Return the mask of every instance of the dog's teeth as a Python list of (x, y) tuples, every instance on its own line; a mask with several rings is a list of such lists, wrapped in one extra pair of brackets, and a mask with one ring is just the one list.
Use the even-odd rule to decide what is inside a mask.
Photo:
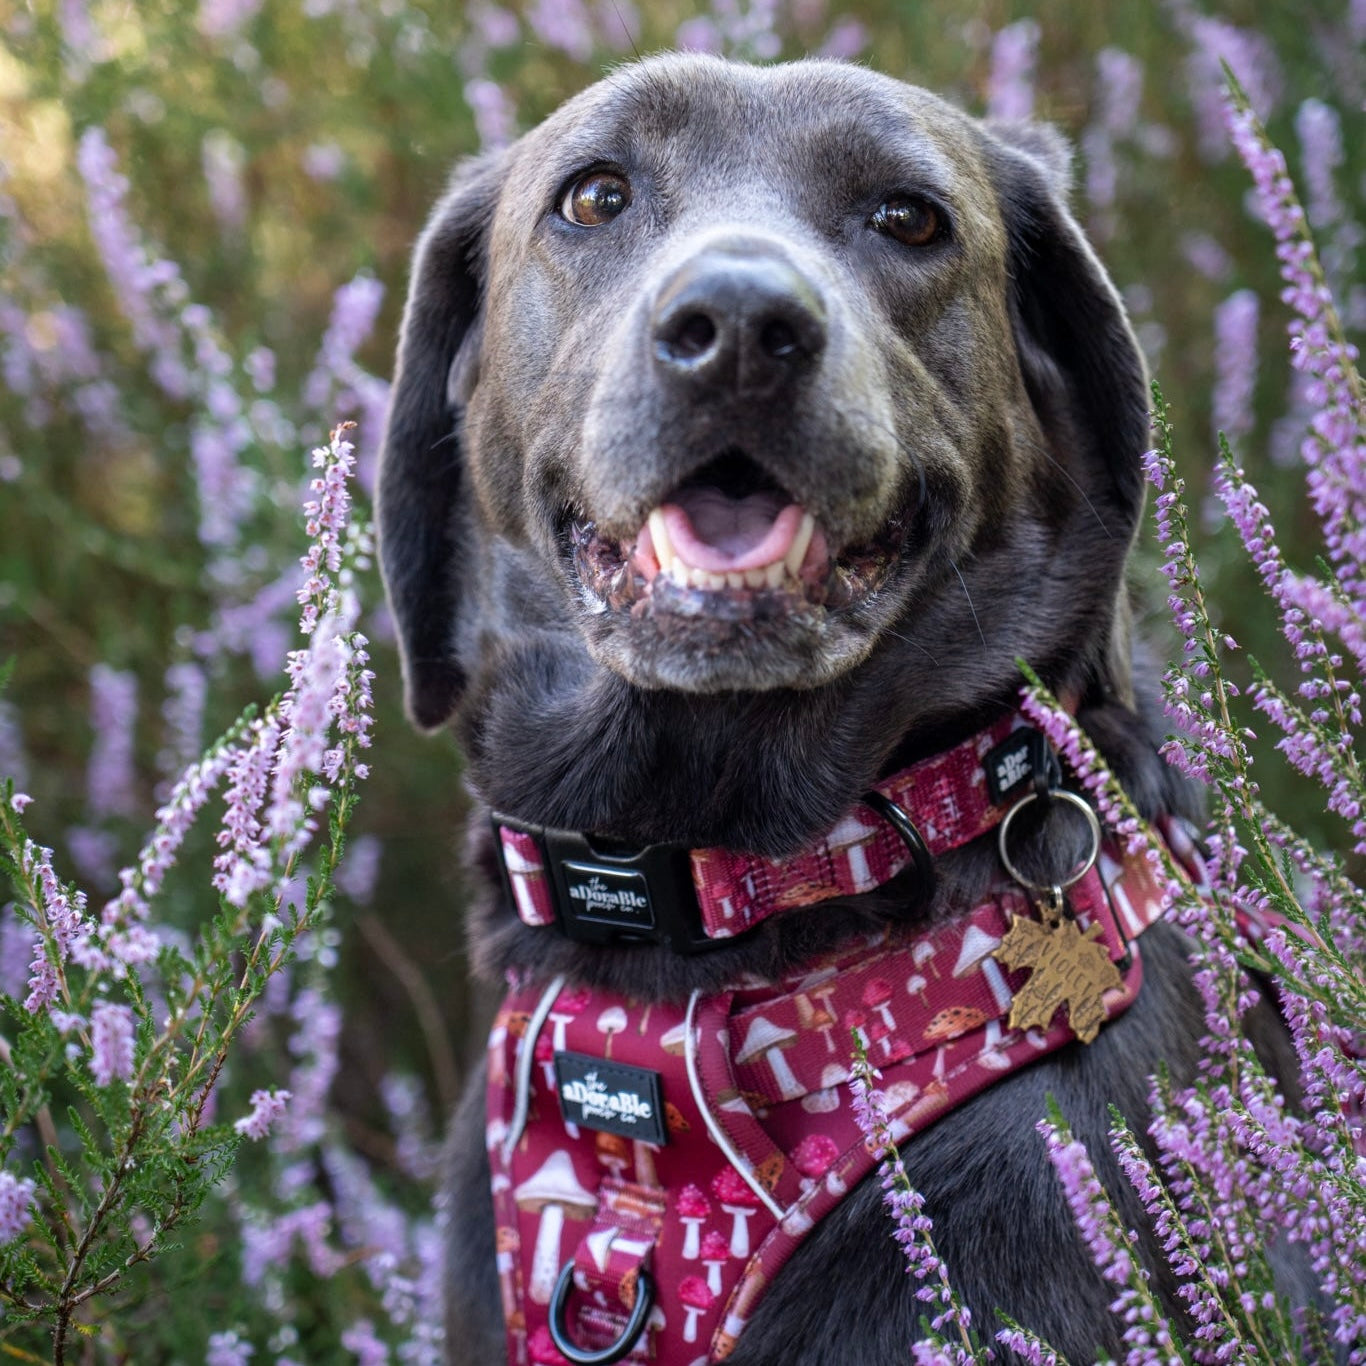
[(737, 571), (729, 571), (725, 576), (727, 586), (733, 589), (740, 589), (744, 587), (746, 583), (746, 578), (744, 573)]
[(692, 571), (681, 559), (674, 557), (668, 568), (669, 575), (679, 586), (686, 587), (690, 585)]
[(744, 571), (743, 578), (746, 585), (751, 588), (758, 589), (765, 587), (766, 583), (766, 571), (762, 568), (752, 568)]
[(779, 588), (783, 582), (786, 566), (784, 560), (779, 560), (767, 565), (764, 571), (766, 585), (770, 588)]
[(814, 529), (814, 519), (810, 513), (804, 512), (797, 532), (783, 562), (788, 572), (795, 577), (799, 575), (801, 567), (811, 542)]
[(703, 586), (712, 591), (723, 589), (727, 586), (726, 576), (724, 574), (711, 572), (703, 572), (702, 576), (705, 581)]
[(655, 556), (661, 570), (668, 571), (676, 560), (664, 519), (660, 509), (656, 508), (649, 515), (647, 522), (651, 535)]

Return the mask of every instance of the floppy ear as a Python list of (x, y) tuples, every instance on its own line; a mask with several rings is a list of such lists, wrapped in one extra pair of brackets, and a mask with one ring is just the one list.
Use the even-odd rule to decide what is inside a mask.
[(469, 541), (462, 492), (465, 477), (460, 434), (461, 403), (473, 378), (485, 273), (486, 237), (501, 179), (502, 155), (494, 152), (462, 163), (417, 244), (404, 316), (378, 474), (377, 515), (380, 560), (400, 648), (407, 712), (418, 727), (431, 731), (446, 721), (457, 705), (466, 681), (456, 653), (457, 623)]
[(1108, 507), (1097, 507), (1111, 534), (1125, 542), (1135, 529), (1144, 498), (1141, 456), (1149, 445), (1148, 390), (1146, 366), (1117, 292), (1065, 203), (1070, 179), (1070, 151), (1064, 138), (1047, 125), (987, 123), (985, 144), (1009, 238), (1010, 303), (1018, 353), (1027, 390), (1046, 432), (1061, 452), (1074, 453), (1101, 477), (1088, 483), (1092, 499), (1099, 493)]

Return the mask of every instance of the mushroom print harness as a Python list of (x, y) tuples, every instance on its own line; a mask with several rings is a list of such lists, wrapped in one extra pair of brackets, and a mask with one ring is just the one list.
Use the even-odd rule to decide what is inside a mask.
[[(1142, 976), (1136, 938), (1164, 909), (1146, 859), (1124, 856), (1102, 834), (1089, 804), (1058, 785), (1059, 765), (1042, 737), (1016, 717), (884, 780), (819, 842), (791, 859), (771, 861), (720, 849), (676, 850), (656, 846), (631, 856), (605, 855), (581, 835), (493, 816), (509, 892), (520, 918), (592, 942), (650, 939), (689, 952), (744, 932), (772, 914), (879, 887), (909, 867), (930, 883), (933, 856), (996, 829), (1004, 871), (987, 899), (962, 916), (908, 937), (903, 928), (863, 939), (785, 979), (692, 996), (684, 1005), (637, 1001), (556, 981), (512, 989), (495, 1020), (489, 1047), (487, 1134), (496, 1225), (496, 1256), (511, 1365), (653, 1361), (672, 1366), (701, 1366), (727, 1357), (769, 1283), (803, 1238), (876, 1164), (852, 1113), (847, 1083), (855, 1037), (883, 1076), (884, 1103), (898, 1144), (1009, 1073), (1077, 1039), (1087, 1042), (1136, 998)], [(1029, 885), (1009, 861), (1009, 833), (1014, 814), (1035, 800), (1064, 800), (1087, 821), (1091, 853), (1056, 886)], [(1199, 856), (1188, 831), (1172, 822), (1162, 830), (1175, 856), (1199, 877)]]

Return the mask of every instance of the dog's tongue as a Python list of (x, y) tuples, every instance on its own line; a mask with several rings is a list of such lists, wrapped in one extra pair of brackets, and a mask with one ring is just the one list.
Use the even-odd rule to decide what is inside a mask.
[(717, 573), (763, 567), (783, 558), (793, 543), (802, 520), (802, 509), (774, 491), (759, 491), (734, 499), (717, 488), (701, 487), (681, 490), (674, 501), (659, 507), (674, 551), (692, 567)]

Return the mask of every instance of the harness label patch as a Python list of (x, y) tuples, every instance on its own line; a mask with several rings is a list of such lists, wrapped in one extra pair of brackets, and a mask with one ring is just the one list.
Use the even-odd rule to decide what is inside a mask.
[(661, 1146), (668, 1141), (658, 1073), (648, 1069), (613, 1062), (589, 1055), (562, 1051), (553, 1054), (562, 1114), (566, 1122)]
[(630, 928), (652, 929), (655, 922), (645, 876), (639, 872), (578, 863), (567, 860), (562, 864), (566, 890), (574, 917)]

